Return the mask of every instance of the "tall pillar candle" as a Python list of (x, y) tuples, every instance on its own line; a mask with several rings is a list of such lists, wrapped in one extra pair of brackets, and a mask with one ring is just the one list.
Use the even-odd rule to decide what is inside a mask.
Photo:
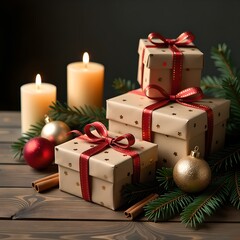
[(21, 87), (21, 121), (22, 133), (23, 133), (27, 132), (30, 128), (30, 126), (44, 119), (44, 115), (47, 114), (50, 108), (49, 107), (52, 103), (56, 101), (56, 86), (46, 83), (41, 83), (41, 78), (39, 74), (38, 74), (36, 78), (36, 82), (34, 83), (29, 83), (22, 86)]
[(104, 66), (101, 64), (93, 62), (89, 62), (89, 57), (87, 53), (84, 53), (83, 58), (83, 62), (76, 62), (68, 64), (67, 69), (67, 99), (69, 107), (84, 107), (84, 105), (102, 107), (103, 96), (104, 78)]

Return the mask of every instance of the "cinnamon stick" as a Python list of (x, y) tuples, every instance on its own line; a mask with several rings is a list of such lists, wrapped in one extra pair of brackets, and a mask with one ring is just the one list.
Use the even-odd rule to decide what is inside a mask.
[(143, 212), (144, 209), (143, 208), (147, 203), (157, 198), (158, 196), (158, 194), (151, 194), (145, 198), (132, 206), (125, 211), (124, 213), (126, 217), (131, 219), (132, 220), (136, 217)]
[(36, 191), (40, 193), (41, 192), (48, 190), (54, 187), (58, 186), (59, 182), (59, 173), (54, 173), (56, 174), (53, 174), (37, 180), (33, 182), (32, 181), (32, 186)]

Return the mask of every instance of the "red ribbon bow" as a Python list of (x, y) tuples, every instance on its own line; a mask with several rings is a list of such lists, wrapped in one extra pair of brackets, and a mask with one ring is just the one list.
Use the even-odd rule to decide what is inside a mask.
[[(166, 47), (175, 45), (181, 47), (181, 46), (185, 46), (190, 44), (195, 40), (195, 36), (190, 32), (184, 32), (181, 34), (175, 39), (168, 39), (161, 35), (161, 34), (155, 32), (148, 34), (148, 38), (150, 42), (159, 47)], [(155, 39), (159, 39), (162, 41), (161, 43), (154, 40)]]
[[(148, 34), (148, 39), (153, 45), (149, 45), (145, 46), (148, 48), (151, 47), (155, 47), (159, 48), (164, 47), (169, 47), (170, 49), (173, 53), (172, 76), (172, 85), (171, 94), (176, 94), (179, 90), (182, 77), (183, 59), (183, 53), (177, 48), (180, 47), (186, 47), (191, 46), (190, 44), (194, 41), (195, 37), (191, 32), (184, 32), (181, 34), (175, 39), (170, 39), (166, 38), (160, 34), (155, 32)], [(141, 86), (142, 88), (143, 78), (143, 69), (144, 71), (143, 61), (145, 50), (146, 49), (143, 49), (142, 58), (142, 69), (141, 82)], [(161, 42), (157, 41), (156, 40), (161, 40)]]
[[(207, 117), (208, 129), (205, 136), (205, 154), (208, 154), (210, 152), (212, 139), (213, 129), (213, 112), (211, 108), (207, 106), (200, 104), (192, 103), (200, 100), (204, 97), (201, 88), (197, 87), (188, 88), (179, 92), (175, 95), (170, 95), (166, 93), (164, 89), (159, 86), (155, 85), (149, 85), (144, 89), (143, 94), (144, 94), (151, 99), (158, 101), (153, 104), (148, 106), (143, 110), (142, 119), (142, 139), (148, 141), (152, 141), (152, 133), (151, 129), (152, 121), (152, 112), (157, 109), (163, 107), (171, 101), (173, 101), (185, 106), (194, 108), (202, 110), (207, 113)], [(159, 92), (160, 97), (149, 97), (148, 92), (151, 88)]]
[[(85, 135), (83, 135), (77, 131), (71, 131), (81, 135), (77, 137), (91, 143), (99, 144), (81, 153), (79, 160), (80, 176), (81, 187), (82, 193), (83, 198), (88, 201), (91, 201), (91, 187), (89, 173), (89, 158), (94, 155), (100, 152), (109, 147), (110, 147), (124, 154), (129, 155), (133, 158), (133, 182), (138, 182), (140, 175), (140, 158), (138, 153), (130, 149), (129, 149), (135, 142), (135, 137), (130, 133), (114, 138), (108, 137), (108, 132), (105, 126), (100, 122), (95, 122), (93, 123), (87, 124), (84, 128)], [(97, 131), (98, 135), (94, 135), (91, 131), (92, 127)], [(125, 139), (126, 143), (121, 142)]]

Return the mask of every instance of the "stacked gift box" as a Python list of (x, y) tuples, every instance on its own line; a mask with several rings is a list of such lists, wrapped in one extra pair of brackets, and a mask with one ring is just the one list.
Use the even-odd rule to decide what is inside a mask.
[[(121, 148), (119, 149), (114, 143), (117, 139), (122, 138), (119, 134), (108, 132), (103, 125), (97, 123), (98, 131), (94, 131), (94, 138), (90, 139), (78, 137), (57, 146), (55, 153), (55, 160), (59, 167), (59, 175), (60, 181), (59, 186), (61, 190), (83, 198), (88, 201), (94, 202), (106, 207), (114, 210), (120, 207), (124, 202), (122, 195), (122, 190), (124, 185), (134, 182), (148, 182), (154, 180), (156, 168), (156, 163), (158, 158), (157, 153), (157, 145), (153, 143), (139, 140), (134, 138), (133, 144), (128, 149)], [(83, 169), (84, 166), (80, 165), (80, 158), (83, 154), (88, 155), (87, 151), (94, 149), (106, 143), (107, 146), (89, 158), (89, 169), (85, 173)], [(85, 186), (90, 189), (90, 196), (84, 196)], [(104, 130), (106, 134), (104, 136), (98, 133)], [(86, 180), (84, 177), (89, 179), (89, 186), (87, 186)], [(113, 143), (108, 144), (110, 138)], [(94, 127), (96, 123), (94, 123), (90, 126)], [(97, 137), (99, 141), (95, 141)], [(138, 158), (137, 160), (134, 155)]]
[[(194, 37), (191, 33), (185, 32), (176, 39), (166, 39), (158, 33), (150, 33), (148, 39), (140, 39), (138, 50), (139, 57), (138, 68), (138, 81), (141, 87), (138, 91), (133, 91), (107, 100), (107, 118), (109, 121), (109, 130), (121, 133), (127, 131), (133, 133), (137, 138), (151, 141), (158, 144), (158, 167), (173, 167), (180, 158), (187, 156), (197, 144), (203, 157), (222, 148), (225, 140), (225, 132), (226, 122), (229, 116), (230, 101), (224, 99), (204, 98), (200, 97), (196, 94), (196, 100), (194, 94), (197, 93), (202, 93), (200, 87), (201, 74), (203, 66), (203, 53), (196, 47), (193, 44)], [(158, 102), (163, 102), (162, 106), (154, 108), (154, 110), (144, 115), (144, 111)], [(193, 97), (193, 102), (184, 99), (185, 92), (192, 93)], [(151, 136), (145, 137), (147, 131), (151, 131)], [(152, 121), (148, 121), (149, 114)], [(144, 128), (146, 120), (148, 126)], [(167, 101), (166, 105), (163, 101)]]
[[(158, 33), (151, 33), (147, 39), (140, 39), (138, 50), (139, 55), (138, 72), (138, 81), (141, 87), (135, 90), (112, 98), (107, 100), (107, 118), (109, 122), (109, 132), (103, 136), (97, 130), (97, 137), (91, 135), (92, 140), (84, 138), (76, 138), (56, 147), (56, 162), (59, 166), (60, 180), (60, 189), (67, 192), (112, 209), (116, 209), (123, 205), (124, 201), (121, 193), (125, 184), (132, 183), (137, 169), (134, 157), (128, 152), (135, 151), (139, 158), (139, 169), (137, 182), (145, 182), (153, 180), (155, 176), (156, 168), (163, 167), (173, 167), (179, 159), (188, 155), (195, 146), (199, 147), (202, 156), (205, 156), (222, 148), (225, 140), (225, 128), (229, 113), (230, 102), (228, 100), (204, 97), (200, 87), (201, 73), (203, 66), (203, 54), (193, 43), (194, 38), (191, 33), (185, 32), (176, 39), (166, 39)], [(107, 143), (107, 147), (93, 155), (89, 156), (89, 169), (87, 173), (81, 173), (80, 157), (93, 148), (97, 147), (99, 143), (93, 142), (95, 138), (100, 138), (103, 142)], [(129, 133), (134, 137), (135, 143), (127, 149), (118, 151), (113, 147), (112, 142), (120, 136), (124, 136)], [(84, 187), (82, 175), (89, 179), (90, 198), (83, 196)]]

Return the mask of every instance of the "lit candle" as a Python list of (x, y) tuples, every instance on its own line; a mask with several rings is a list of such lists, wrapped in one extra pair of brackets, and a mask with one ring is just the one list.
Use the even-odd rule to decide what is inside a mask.
[(68, 105), (71, 107), (75, 106), (76, 107), (85, 106), (83, 105), (102, 107), (103, 96), (104, 78), (104, 66), (101, 64), (93, 62), (89, 62), (89, 57), (88, 53), (84, 53), (83, 58), (83, 62), (76, 62), (68, 64), (67, 69), (67, 97)]
[(49, 109), (49, 107), (52, 103), (56, 101), (56, 86), (52, 85), (53, 84), (43, 83), (41, 81), (41, 77), (38, 73), (36, 77), (35, 83), (29, 83), (22, 86), (21, 87), (21, 121), (22, 133), (24, 133), (28, 131), (31, 125), (35, 124), (40, 121), (44, 119), (44, 115), (48, 113)]

